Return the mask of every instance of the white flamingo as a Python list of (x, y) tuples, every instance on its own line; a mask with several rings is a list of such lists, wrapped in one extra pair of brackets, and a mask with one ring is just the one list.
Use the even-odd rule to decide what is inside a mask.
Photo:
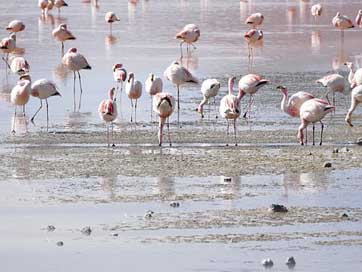
[[(113, 132), (113, 122), (117, 117), (117, 113), (116, 92), (115, 88), (113, 88), (109, 90), (109, 98), (107, 99), (102, 100), (100, 104), (99, 103), (98, 112), (100, 117), (107, 125), (107, 141), (108, 147), (110, 146), (109, 135), (109, 123), (111, 126), (112, 136), (112, 140), (114, 141)], [(114, 142), (113, 144), (112, 146), (115, 146)]]
[(30, 66), (26, 59), (22, 57), (15, 57), (11, 59), (10, 63), (10, 67), (11, 71), (15, 74), (21, 75), (24, 74), (29, 73), (30, 67)]
[[(134, 107), (135, 116), (134, 120), (136, 124), (136, 120), (137, 102), (140, 97), (141, 97), (142, 93), (142, 84), (140, 81), (136, 80), (133, 72), (131, 72), (130, 74), (129, 72), (128, 78), (126, 82), (125, 90), (128, 97), (131, 101), (132, 112), (131, 113), (131, 122), (133, 122), (133, 109)], [(135, 100), (135, 104), (133, 104), (133, 100)]]
[(362, 68), (355, 70), (354, 64), (351, 62), (345, 62), (347, 63), (343, 63), (348, 67), (349, 71), (348, 80), (351, 88), (355, 88), (354, 87), (362, 84)]
[(189, 51), (189, 45), (192, 45), (196, 50), (196, 48), (194, 45), (195, 42), (198, 41), (199, 38), (201, 33), (199, 28), (197, 25), (193, 24), (187, 24), (189, 25), (185, 25), (183, 29), (181, 31), (176, 34), (176, 38), (180, 40), (181, 40), (180, 46), (181, 54), (181, 58), (183, 57), (183, 53), (182, 48), (183, 43), (186, 43), (187, 45), (187, 55)]
[(318, 16), (321, 16), (323, 9), (321, 4), (319, 3), (314, 5), (311, 8), (311, 13), (315, 20)]
[(62, 46), (62, 53), (64, 53), (64, 42), (68, 40), (75, 40), (76, 38), (68, 29), (66, 24), (61, 24), (53, 30), (52, 33), (53, 38), (58, 41), (61, 42)]
[[(209, 107), (210, 105), (209, 99), (214, 98), (214, 104), (215, 102), (215, 98), (218, 94), (221, 85), (219, 81), (215, 79), (207, 79), (203, 81), (201, 88), (201, 92), (203, 96), (203, 98), (197, 109), (197, 112), (200, 113), (202, 118), (204, 118), (203, 108), (205, 104), (209, 102)], [(210, 112), (210, 107), (209, 110)]]
[(152, 120), (152, 97), (158, 93), (161, 93), (163, 90), (163, 82), (161, 78), (157, 77), (152, 73), (150, 73), (145, 83), (145, 89), (147, 93), (151, 96), (151, 122)]
[(356, 108), (361, 102), (362, 104), (362, 85), (357, 85), (359, 86), (354, 87), (351, 93), (351, 105), (345, 118), (345, 121), (352, 127), (353, 127), (352, 120), (352, 114)]
[(22, 21), (18, 20), (14, 20), (10, 22), (6, 28), (6, 30), (10, 32), (11, 33), (15, 33), (23, 31), (25, 29), (25, 25)]
[(362, 10), (359, 10), (355, 19), (355, 21), (356, 25), (360, 27), (361, 29), (362, 25)]
[(251, 28), (255, 28), (261, 25), (262, 25), (263, 21), (264, 21), (264, 17), (262, 13), (258, 12), (259, 13), (254, 13), (252, 14), (246, 19), (245, 23), (253, 27)]
[(338, 92), (343, 93), (345, 88), (345, 81), (344, 77), (338, 74), (329, 74), (331, 75), (327, 75), (317, 80), (316, 79), (316, 83), (320, 83), (323, 86), (327, 88), (327, 93), (326, 91), (325, 96), (328, 102), (330, 103), (328, 96), (328, 95), (331, 91), (333, 94), (333, 105), (335, 105), (335, 92)]
[(64, 7), (68, 7), (68, 4), (63, 0), (55, 0), (54, 5), (57, 9), (58, 7), (58, 14), (60, 14), (61, 8)]
[(344, 34), (344, 30), (347, 29), (352, 28), (354, 27), (353, 23), (347, 16), (339, 14), (341, 13), (339, 12), (338, 11), (336, 15), (332, 20), (332, 24), (337, 28), (341, 30), (341, 35), (343, 40)]
[(9, 62), (9, 55), (16, 47), (16, 37), (15, 33), (12, 33), (10, 36), (5, 38), (0, 41), (0, 49), (6, 54), (6, 58), (2, 57), (3, 61), (6, 63), (6, 67), (10, 67)]

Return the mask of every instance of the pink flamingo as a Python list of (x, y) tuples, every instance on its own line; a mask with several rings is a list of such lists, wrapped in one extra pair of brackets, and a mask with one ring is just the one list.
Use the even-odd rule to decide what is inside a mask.
[(358, 105), (358, 104), (362, 103), (362, 85), (357, 85), (359, 86), (354, 87), (351, 93), (351, 105), (345, 118), (345, 120), (349, 125), (349, 126), (353, 127), (352, 121), (351, 120), (352, 114)]
[(343, 63), (348, 67), (349, 71), (348, 80), (351, 85), (349, 86), (352, 88), (356, 87), (357, 86), (362, 84), (362, 68), (355, 70), (354, 64), (351, 62), (345, 62), (347, 63)]
[(12, 33), (10, 36), (5, 38), (0, 41), (0, 49), (6, 54), (6, 58), (2, 57), (3, 61), (6, 63), (6, 67), (9, 67), (10, 69), (10, 66), (8, 62), (9, 58), (9, 54), (16, 48), (16, 37), (15, 33)]
[(6, 28), (6, 30), (10, 32), (11, 33), (15, 33), (23, 31), (25, 29), (25, 25), (22, 21), (18, 20), (14, 20), (10, 22)]
[(303, 103), (311, 99), (315, 98), (313, 95), (307, 92), (300, 91), (296, 93), (289, 97), (288, 96), (288, 91), (287, 87), (283, 86), (279, 86), (276, 88), (282, 92), (283, 98), (281, 102), (281, 110), (289, 115), (293, 117), (299, 117), (300, 115), (300, 109)]
[[(107, 125), (107, 141), (108, 147), (110, 146), (109, 137), (109, 123), (111, 126), (112, 136), (112, 140), (114, 140), (113, 133), (113, 122), (117, 117), (117, 108), (116, 97), (115, 88), (113, 88), (109, 90), (109, 98), (107, 99), (102, 100), (100, 104), (99, 103), (98, 112), (100, 117)], [(113, 148), (115, 146), (114, 142), (113, 144)]]
[(252, 14), (246, 19), (245, 24), (251, 25), (253, 27), (251, 28), (256, 28), (258, 26), (262, 25), (264, 18), (263, 14), (258, 12), (259, 13), (254, 13)]
[[(112, 69), (113, 71), (113, 75), (114, 79), (116, 82), (121, 84), (121, 93), (122, 95), (123, 87), (123, 83), (126, 81), (127, 77), (127, 72), (125, 68), (123, 68), (123, 65), (119, 63), (117, 64), (115, 64)], [(119, 89), (118, 85), (117, 87), (117, 91)]]
[(158, 132), (159, 146), (162, 146), (163, 132), (164, 125), (167, 119), (167, 125), (169, 141), (170, 146), (172, 145), (171, 140), (169, 129), (169, 118), (173, 112), (175, 107), (175, 100), (171, 94), (167, 93), (159, 92), (160, 93), (156, 93), (153, 97), (153, 111), (155, 111), (159, 116), (159, 130)]
[(38, 7), (42, 10), (42, 14), (46, 14), (53, 8), (54, 4), (53, 1), (55, 0), (39, 0), (38, 3)]
[(62, 45), (62, 54), (64, 54), (64, 42), (68, 40), (74, 40), (77, 38), (67, 29), (67, 25), (65, 24), (60, 24), (59, 26), (52, 31), (52, 36), (53, 36), (55, 40), (60, 41)]
[(330, 103), (328, 96), (328, 95), (331, 91), (333, 94), (333, 105), (335, 105), (335, 92), (338, 92), (343, 93), (345, 88), (345, 81), (344, 77), (338, 74), (330, 74), (332, 75), (327, 75), (315, 81), (318, 83), (322, 84), (322, 86), (327, 87), (327, 91), (325, 94), (326, 100), (327, 98), (328, 103)]
[(58, 7), (58, 14), (60, 14), (61, 8), (64, 7), (68, 7), (68, 4), (63, 0), (55, 0), (54, 5), (57, 9)]
[(239, 86), (239, 91), (245, 94), (249, 94), (250, 96), (249, 102), (247, 105), (245, 113), (244, 113), (243, 117), (246, 118), (247, 113), (249, 112), (249, 116), (250, 114), (252, 104), (254, 101), (254, 96), (253, 96), (258, 90), (269, 82), (268, 80), (262, 79), (261, 75), (253, 74), (249, 74), (244, 76), (239, 80), (238, 88)]
[(81, 107), (81, 103), (82, 95), (83, 91), (82, 90), (80, 70), (85, 69), (90, 71), (91, 67), (84, 56), (78, 53), (76, 48), (70, 48), (67, 52), (63, 57), (62, 62), (69, 70), (73, 71), (74, 79), (73, 85), (74, 107), (74, 111), (76, 110), (75, 91), (76, 71), (78, 74), (80, 90), (80, 96), (78, 110), (79, 111)]
[(21, 75), (24, 74), (29, 73), (30, 67), (29, 63), (22, 57), (15, 57), (11, 59), (10, 66), (11, 71), (15, 74)]
[(186, 43), (187, 45), (187, 55), (189, 51), (189, 45), (192, 45), (196, 50), (196, 48), (193, 43), (195, 43), (199, 38), (201, 33), (199, 28), (197, 25), (193, 24), (188, 24), (184, 26), (184, 27), (180, 32), (176, 34), (176, 39), (182, 40), (180, 44), (181, 55), (181, 59), (183, 57), (183, 53), (182, 48), (183, 43)]
[(48, 132), (49, 124), (49, 119), (48, 102), (48, 98), (52, 96), (61, 96), (61, 95), (58, 91), (56, 86), (55, 83), (49, 80), (45, 79), (41, 79), (34, 82), (31, 87), (31, 95), (40, 99), (40, 106), (31, 119), (31, 121), (34, 125), (34, 119), (43, 106), (42, 102), (44, 99), (46, 103), (47, 121), (47, 130)]
[(331, 105), (326, 101), (321, 99), (313, 98), (303, 103), (300, 109), (300, 116), (301, 124), (298, 130), (298, 138), (301, 145), (304, 145), (304, 135), (303, 130), (307, 128), (307, 127), (311, 122), (313, 125), (313, 145), (315, 145), (315, 139), (314, 135), (315, 129), (315, 123), (320, 121), (321, 127), (321, 134), (320, 145), (322, 145), (323, 133), (324, 125), (321, 120), (329, 113), (333, 111), (335, 107)]
[(147, 93), (151, 96), (151, 122), (152, 120), (152, 97), (158, 93), (161, 93), (163, 90), (163, 82), (161, 78), (157, 77), (152, 73), (150, 73), (145, 83), (145, 89)]
[[(130, 72), (132, 73), (129, 73), (128, 79), (126, 82), (125, 90), (128, 97), (131, 101), (132, 110), (131, 115), (131, 122), (133, 122), (133, 109), (134, 107), (135, 117), (134, 119), (136, 124), (136, 120), (137, 102), (140, 97), (141, 97), (142, 93), (142, 84), (140, 81), (136, 80), (135, 81), (134, 73)], [(135, 100), (135, 105), (133, 104), (133, 100)]]
[[(201, 92), (203, 96), (203, 98), (199, 105), (197, 109), (197, 112), (200, 113), (202, 118), (204, 118), (203, 109), (203, 108), (206, 103), (208, 103), (211, 98), (214, 98), (214, 104), (215, 102), (215, 98), (217, 95), (221, 86), (220, 82), (218, 80), (214, 79), (207, 79), (203, 81), (201, 88)], [(209, 111), (210, 113), (210, 109), (209, 107)], [(209, 105), (210, 107), (210, 102)]]
[(112, 33), (112, 24), (117, 21), (120, 21), (120, 17), (119, 19), (114, 12), (107, 12), (105, 16), (105, 21), (110, 24), (110, 33)]
[[(219, 111), (221, 116), (226, 119), (227, 123), (227, 135), (228, 141), (229, 143), (229, 119), (233, 119), (235, 147), (236, 145), (237, 147), (236, 128), (236, 121), (239, 117), (241, 113), (240, 108), (240, 102), (242, 98), (245, 94), (246, 93), (240, 90), (238, 96), (233, 95), (233, 88), (236, 77), (230, 77), (228, 81), (228, 94), (223, 97), (220, 102), (220, 104)], [(228, 147), (228, 143), (226, 144)]]
[(315, 20), (318, 16), (321, 16), (322, 12), (323, 9), (321, 4), (320, 3), (313, 5), (311, 8), (311, 13)]
[(250, 64), (250, 60), (252, 64), (253, 56), (253, 50), (252, 52), (253, 46), (254, 46), (258, 43), (262, 42), (263, 38), (263, 30), (251, 29), (245, 33), (244, 36), (245, 39), (248, 45), (248, 55), (249, 62)]
[(347, 16), (343, 15), (341, 15), (338, 11), (336, 15), (332, 20), (332, 24), (337, 28), (341, 30), (342, 39), (344, 36), (344, 30), (347, 29), (352, 28), (354, 27), (353, 23)]
[(362, 10), (359, 10), (356, 17), (355, 21), (356, 25), (358, 25), (361, 29), (362, 25)]
[(24, 118), (25, 116), (25, 106), (28, 102), (30, 97), (31, 87), (31, 82), (28, 80), (20, 80), (14, 87), (11, 92), (11, 102), (15, 107), (12, 129), (12, 132), (15, 133), (15, 121), (17, 106), (22, 106), (23, 111), (22, 111)]

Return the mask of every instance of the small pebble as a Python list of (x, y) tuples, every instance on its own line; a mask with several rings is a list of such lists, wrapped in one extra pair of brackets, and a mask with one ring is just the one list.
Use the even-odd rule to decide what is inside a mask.
[(84, 227), (81, 231), (84, 235), (88, 235), (89, 236), (91, 234), (92, 230), (89, 226)]
[(362, 138), (358, 138), (356, 142), (357, 145), (362, 145)]
[(176, 208), (180, 206), (179, 202), (172, 202), (171, 201), (170, 206)]
[(268, 268), (272, 267), (274, 263), (273, 262), (270, 258), (268, 258), (263, 260), (262, 260), (261, 264), (265, 267)]
[(50, 225), (46, 227), (48, 228), (46, 229), (50, 232), (56, 231), (54, 230), (56, 229), (55, 226), (51, 225)]
[(325, 162), (323, 165), (324, 168), (331, 168), (332, 166), (333, 165), (329, 162)]
[(338, 148), (334, 148), (333, 151), (334, 155), (336, 153), (339, 153), (339, 149)]
[(351, 151), (347, 148), (347, 147), (343, 147), (340, 151), (343, 153), (346, 153)]
[(340, 216), (343, 218), (348, 218), (349, 217), (347, 213), (344, 213)]
[(55, 244), (58, 246), (63, 246), (64, 245), (63, 241), (59, 241)]
[(120, 235), (117, 233), (113, 233), (112, 236), (114, 237), (118, 237)]
[(152, 210), (148, 210), (148, 212), (147, 210), (144, 216), (145, 219), (149, 219), (152, 218), (152, 217), (154, 213)]
[(272, 204), (270, 208), (269, 207), (269, 211), (283, 213), (288, 212), (288, 210), (284, 205), (276, 204)]
[(232, 180), (233, 179), (229, 177), (225, 177), (224, 180), (224, 182), (231, 182)]
[(286, 261), (286, 265), (289, 267), (287, 268), (294, 268), (296, 264), (296, 262), (293, 256), (289, 257)]

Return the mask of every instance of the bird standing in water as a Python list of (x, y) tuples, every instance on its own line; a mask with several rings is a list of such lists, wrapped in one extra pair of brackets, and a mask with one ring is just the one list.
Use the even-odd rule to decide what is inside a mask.
[[(138, 99), (141, 97), (142, 93), (142, 84), (140, 81), (136, 80), (133, 72), (130, 72), (128, 78), (126, 82), (125, 90), (128, 97), (131, 101), (132, 110), (131, 113), (131, 122), (133, 122), (133, 107), (134, 109), (134, 114), (135, 112), (134, 118), (134, 122), (136, 123), (137, 103)], [(133, 100), (135, 100), (135, 103), (133, 103)]]
[(167, 93), (159, 92), (160, 93), (156, 93), (153, 97), (153, 109), (159, 116), (159, 130), (158, 132), (159, 146), (161, 146), (163, 142), (163, 129), (167, 119), (167, 125), (169, 141), (170, 146), (172, 145), (169, 128), (169, 118), (173, 112), (175, 107), (175, 100), (171, 94)]
[(208, 101), (212, 98), (214, 98), (214, 104), (216, 104), (215, 102), (215, 98), (217, 95), (221, 86), (220, 82), (218, 80), (214, 79), (207, 79), (203, 81), (201, 88), (201, 92), (203, 96), (203, 98), (197, 109), (197, 112), (200, 113), (202, 118), (204, 118), (204, 113), (203, 108), (205, 104), (209, 102), (209, 113), (210, 111), (210, 101)]
[(147, 93), (151, 96), (151, 122), (152, 120), (152, 99), (154, 95), (163, 91), (163, 82), (161, 78), (157, 77), (152, 73), (151, 73), (146, 80), (145, 85), (145, 89)]
[(189, 45), (192, 45), (195, 50), (196, 48), (194, 45), (195, 42), (198, 41), (199, 38), (201, 34), (200, 30), (198, 26), (194, 24), (189, 24), (185, 26), (184, 27), (180, 32), (176, 34), (176, 39), (177, 39), (181, 40), (180, 44), (181, 58), (183, 57), (183, 53), (182, 48), (183, 43), (186, 43), (187, 45), (187, 55), (189, 52)]
[(112, 136), (112, 140), (113, 142), (112, 146), (115, 146), (114, 142), (113, 127), (113, 122), (117, 117), (117, 109), (116, 96), (116, 92), (115, 88), (113, 88), (109, 90), (109, 98), (107, 99), (102, 100), (100, 104), (99, 103), (98, 112), (100, 117), (105, 123), (106, 121), (107, 129), (107, 141), (108, 147), (110, 146), (109, 135), (109, 125), (111, 125)]

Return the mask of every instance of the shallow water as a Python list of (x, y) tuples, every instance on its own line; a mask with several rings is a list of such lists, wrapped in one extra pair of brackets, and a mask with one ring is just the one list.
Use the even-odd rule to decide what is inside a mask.
[[(200, 26), (202, 35), (190, 59), (185, 60), (187, 66), (202, 80), (211, 77), (215, 77), (222, 81), (222, 88), (218, 100), (226, 91), (227, 76), (234, 75), (240, 76), (248, 73), (247, 46), (241, 35), (248, 29), (243, 23), (249, 13), (259, 11), (265, 15), (264, 32), (264, 44), (262, 48), (256, 48), (253, 70), (271, 80), (272, 84), (263, 88), (256, 97), (254, 108), (256, 112), (255, 122), (269, 119), (281, 123), (289, 119), (279, 111), (280, 94), (275, 90), (275, 85), (284, 84), (290, 87), (290, 91), (306, 90), (321, 96), (323, 90), (313, 82), (317, 79), (332, 70), (340, 71), (346, 74), (346, 69), (342, 64), (348, 60), (360, 63), (360, 52), (357, 46), (361, 33), (359, 29), (346, 31), (343, 44), (339, 31), (335, 30), (331, 24), (331, 19), (339, 9), (353, 19), (360, 5), (358, 1), (330, 1), (323, 3), (324, 7), (323, 16), (315, 21), (309, 11), (312, 3), (307, 1), (249, 1), (232, 2), (203, 0), (199, 1), (175, 1), (166, 5), (163, 1), (138, 1), (137, 5), (124, 1), (120, 3), (99, 1), (97, 6), (72, 0), (69, 8), (64, 8), (59, 16), (56, 10), (46, 18), (41, 18), (39, 11), (35, 4), (29, 1), (11, 5), (0, 3), (0, 8), (5, 11), (0, 19), (0, 24), (5, 26), (10, 19), (21, 18), (27, 25), (26, 31), (18, 35), (17, 46), (26, 50), (24, 54), (31, 66), (31, 74), (34, 80), (44, 77), (54, 80), (58, 85), (63, 96), (49, 98), (51, 125), (73, 130), (86, 129), (96, 129), (91, 125), (101, 123), (97, 115), (97, 107), (100, 101), (107, 96), (107, 91), (114, 85), (111, 68), (117, 62), (123, 63), (127, 70), (135, 72), (137, 78), (143, 82), (151, 71), (161, 77), (164, 70), (171, 62), (179, 57), (179, 46), (173, 35), (185, 24), (193, 21)], [(66, 42), (66, 48), (73, 46), (86, 56), (93, 69), (89, 71), (82, 71), (83, 84), (85, 92), (81, 114), (73, 113), (73, 97), (72, 92), (73, 76), (60, 66), (61, 53), (60, 45), (51, 38), (51, 30), (61, 22), (66, 22), (78, 40)], [(1, 83), (0, 133), (9, 134), (13, 109), (9, 102), (9, 93), (17, 78), (13, 75), (6, 76), (3, 63), (0, 72)], [(182, 121), (198, 121), (199, 117), (194, 110), (201, 98), (198, 85), (186, 85), (181, 88)], [(138, 120), (147, 123), (150, 119), (150, 98), (144, 93), (138, 106)], [(104, 13), (110, 10), (116, 11), (122, 21), (114, 25), (111, 39), (108, 26), (104, 21)], [(123, 93), (120, 121), (129, 123), (130, 103)], [(30, 131), (37, 131), (45, 127), (45, 111), (42, 111), (36, 123), (37, 127), (28, 124)], [(345, 115), (349, 99), (346, 91), (346, 96), (338, 95), (339, 111)], [(32, 99), (27, 108), (29, 118), (35, 112), (40, 103), (37, 99)], [(165, 82), (165, 90), (176, 95), (176, 90), (169, 82)], [(7, 33), (1, 27), (0, 36), (4, 37)]]

